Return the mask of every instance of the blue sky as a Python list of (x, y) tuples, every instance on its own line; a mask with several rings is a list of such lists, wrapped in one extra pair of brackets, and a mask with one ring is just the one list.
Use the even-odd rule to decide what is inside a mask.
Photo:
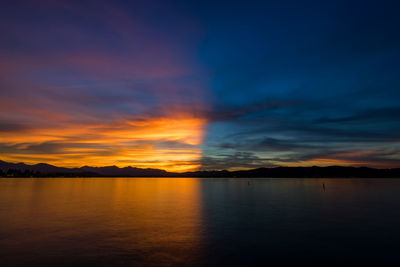
[(31, 163), (45, 162), (72, 167), (87, 161), (90, 165), (109, 165), (165, 168), (169, 170), (212, 169), (237, 169), (274, 166), (351, 165), (383, 168), (400, 166), (400, 72), (399, 4), (395, 1), (136, 1), (129, 3), (122, 1), (4, 1), (1, 5), (1, 22), (0, 53), (1, 57), (0, 148), (4, 160)]

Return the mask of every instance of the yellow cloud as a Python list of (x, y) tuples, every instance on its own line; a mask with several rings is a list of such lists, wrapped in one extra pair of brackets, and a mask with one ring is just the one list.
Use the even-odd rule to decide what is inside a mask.
[[(67, 123), (58, 128), (53, 127), (35, 128), (19, 132), (0, 132), (2, 143), (8, 145), (11, 151), (2, 156), (3, 160), (15, 162), (22, 161), (29, 164), (44, 162), (58, 166), (77, 167), (84, 165), (100, 166), (111, 165), (116, 165), (120, 167), (129, 166), (144, 168), (158, 168), (170, 171), (186, 171), (198, 169), (202, 151), (199, 146), (203, 142), (204, 130), (206, 120), (183, 113), (171, 116), (144, 118), (117, 121), (111, 124), (89, 124)], [(54, 150), (47, 151), (48, 147), (38, 152), (37, 147), (43, 144), (57, 144)]]

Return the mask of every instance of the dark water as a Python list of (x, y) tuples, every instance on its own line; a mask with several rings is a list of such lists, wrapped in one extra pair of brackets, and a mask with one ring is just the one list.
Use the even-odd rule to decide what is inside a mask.
[[(333, 265), (400, 265), (400, 179), (218, 179), (164, 178), (72, 178), (34, 179), (0, 179), (0, 266), (20, 265), (25, 266), (41, 265), (46, 266), (64, 265), (71, 266), (83, 265), (176, 266), (188, 265), (192, 266), (269, 265), (288, 264), (298, 265), (306, 263), (314, 266)], [(325, 193), (322, 184), (326, 186)]]

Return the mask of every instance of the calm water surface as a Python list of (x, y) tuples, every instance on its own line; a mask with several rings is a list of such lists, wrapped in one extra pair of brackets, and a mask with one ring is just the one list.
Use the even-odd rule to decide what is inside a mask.
[[(207, 266), (300, 264), (305, 263), (313, 265), (400, 265), (400, 179), (207, 179), (185, 178), (61, 178), (33, 179), (0, 179), (0, 266), (108, 265), (153, 266)], [(322, 187), (323, 182), (326, 187), (325, 193)]]

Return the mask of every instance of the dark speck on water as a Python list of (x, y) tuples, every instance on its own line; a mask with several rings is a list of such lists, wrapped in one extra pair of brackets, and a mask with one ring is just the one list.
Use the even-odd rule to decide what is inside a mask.
[[(398, 254), (400, 235), (400, 179), (283, 179), (155, 178), (61, 178), (48, 179), (25, 178), (0, 179), (0, 266), (223, 266), (265, 266), (269, 265), (314, 266), (352, 266), (400, 266)], [(325, 183), (329, 183), (330, 191), (321, 192), (321, 183), (325, 191)]]

